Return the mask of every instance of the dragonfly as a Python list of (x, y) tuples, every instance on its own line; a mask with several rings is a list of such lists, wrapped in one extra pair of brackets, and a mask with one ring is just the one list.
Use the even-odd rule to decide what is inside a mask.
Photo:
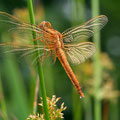
[(107, 23), (108, 19), (105, 15), (101, 15), (94, 18), (81, 25), (76, 26), (68, 29), (61, 33), (53, 28), (50, 23), (51, 22), (45, 21), (40, 22), (40, 24), (36, 25), (32, 25), (28, 23), (26, 23), (22, 21), (18, 18), (5, 12), (0, 11), (0, 16), (2, 16), (6, 18), (0, 19), (0, 22), (2, 22), (13, 25), (15, 27), (10, 28), (9, 32), (10, 31), (15, 30), (15, 32), (18, 31), (22, 31), (23, 34), (27, 34), (27, 36), (31, 34), (29, 33), (28, 35), (28, 31), (32, 32), (33, 31), (35, 32), (37, 36), (35, 40), (34, 38), (32, 41), (37, 41), (41, 44), (36, 45), (30, 44), (30, 40), (28, 39), (26, 43), (22, 43), (22, 40), (14, 41), (3, 43), (0, 44), (2, 46), (9, 46), (14, 48), (13, 51), (23, 51), (24, 56), (32, 54), (37, 51), (42, 51), (43, 49), (43, 53), (37, 56), (36, 59), (38, 59), (41, 61), (45, 59), (46, 57), (50, 56), (54, 56), (54, 60), (56, 60), (56, 58), (58, 58), (67, 74), (69, 78), (81, 97), (83, 98), (84, 97), (84, 93), (83, 93), (80, 85), (73, 71), (70, 66), (69, 61), (71, 64), (78, 65), (82, 63), (86, 61), (85, 60), (91, 57), (96, 52), (96, 48), (93, 42), (87, 42), (83, 41), (86, 40), (91, 37), (98, 31), (102, 28), (103, 28), (106, 23)]

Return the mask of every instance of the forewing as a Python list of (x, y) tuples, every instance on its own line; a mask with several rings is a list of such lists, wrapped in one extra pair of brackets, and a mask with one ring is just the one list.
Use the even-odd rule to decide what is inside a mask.
[(92, 44), (94, 43), (88, 42), (84, 42), (82, 43), (71, 45), (65, 45), (65, 48), (64, 48), (66, 55), (68, 59), (68, 61), (72, 62), (71, 63), (76, 65), (79, 64), (83, 63), (84, 61), (93, 55), (96, 51), (96, 49), (94, 45)]
[(106, 16), (105, 15), (101, 15), (99, 16), (98, 16), (90, 20), (84, 24), (80, 26), (78, 26), (71, 28), (68, 29), (62, 33), (63, 37), (63, 42), (65, 43), (67, 43), (72, 42), (70, 43), (76, 42), (80, 42), (81, 40), (85, 40), (92, 36), (93, 36), (93, 34), (101, 29), (106, 24), (108, 20)]
[[(22, 57), (23, 56), (30, 56), (34, 55), (35, 59), (34, 57), (33, 63), (36, 63), (37, 60), (43, 61), (46, 57), (50, 56), (50, 49), (45, 47), (45, 46), (44, 42), (40, 42), (44, 40), (45, 40), (49, 42), (49, 38), (50, 40), (52, 37), (52, 35), (45, 31), (37, 27), (39, 26), (35, 25), (31, 25), (28, 23), (26, 23), (21, 20), (17, 18), (16, 17), (4, 12), (0, 11), (0, 25), (2, 26), (3, 23), (3, 29), (6, 28), (8, 33), (9, 34), (9, 38), (10, 38), (13, 40), (3, 41), (7, 43), (1, 43), (0, 46), (5, 47), (5, 53), (9, 52), (12, 53), (20, 53)], [(38, 45), (34, 45), (33, 42), (32, 35), (32, 31), (36, 32), (36, 39), (38, 43), (39, 41)], [(55, 56), (52, 51), (51, 56)], [(38, 53), (38, 54), (35, 53), (39, 52)], [(54, 60), (55, 62), (55, 57)]]
[(28, 23), (26, 23), (16, 17), (9, 14), (5, 12), (0, 11), (0, 21), (1, 27), (3, 23), (3, 29), (6, 28), (8, 29), (8, 33), (10, 34), (14, 34), (14, 36), (18, 36), (15, 38), (18, 39), (20, 38), (22, 42), (22, 43), (28, 41), (26, 42), (30, 42), (30, 40), (28, 39), (32, 38), (32, 31), (36, 32), (36, 36), (37, 34), (36, 38), (40, 38), (42, 40), (44, 39), (43, 34), (49, 37), (50, 35), (51, 37), (51, 35), (38, 27), (36, 26), (38, 25), (31, 25)]

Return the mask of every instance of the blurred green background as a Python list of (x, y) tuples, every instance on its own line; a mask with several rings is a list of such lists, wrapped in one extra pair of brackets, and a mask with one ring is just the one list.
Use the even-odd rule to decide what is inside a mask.
[[(95, 16), (102, 14), (108, 16), (108, 24), (101, 30), (100, 41), (97, 46), (101, 53), (97, 52), (98, 58), (96, 60), (95, 56), (88, 60), (84, 63), (80, 65), (76, 66), (71, 65), (82, 87), (83, 92), (85, 93), (85, 99), (80, 99), (77, 92), (71, 83), (68, 77), (63, 68), (58, 60), (53, 66), (45, 64), (43, 67), (47, 96), (51, 98), (53, 94), (62, 98), (58, 104), (58, 108), (63, 101), (68, 108), (64, 111), (64, 119), (67, 120), (120, 120), (120, 97), (119, 99), (120, 91), (120, 59), (120, 22), (120, 14), (119, 16), (120, 8), (120, 0), (111, 1), (105, 0), (100, 0), (98, 5), (96, 2), (97, 0), (33, 0), (34, 2), (35, 19), (37, 24), (44, 20), (49, 21), (55, 29), (61, 32), (72, 26), (81, 24)], [(26, 57), (19, 60), (19, 55), (13, 54), (0, 54), (0, 120), (23, 120), (28, 117), (28, 115), (32, 113), (33, 109), (34, 95), (37, 76), (35, 68), (31, 63), (30, 59)], [(8, 13), (13, 14), (27, 22), (29, 22), (29, 18), (27, 10), (27, 0), (0, 0), (0, 11), (4, 11)], [(7, 27), (0, 25), (0, 42), (5, 41), (9, 41), (10, 37), (8, 35)], [(38, 98), (38, 102), (40, 102), (41, 93), (39, 92)], [(38, 106), (38, 112), (40, 112), (40, 108)], [(99, 39), (99, 35), (95, 38)], [(0, 48), (1, 52), (4, 50)], [(92, 39), (88, 40), (92, 42)]]

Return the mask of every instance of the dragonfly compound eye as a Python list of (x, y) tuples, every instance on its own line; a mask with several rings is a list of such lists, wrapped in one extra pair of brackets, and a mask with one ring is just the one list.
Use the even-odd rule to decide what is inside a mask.
[(46, 27), (51, 28), (51, 26), (50, 22), (45, 21), (41, 22), (38, 26), (39, 28), (44, 29)]

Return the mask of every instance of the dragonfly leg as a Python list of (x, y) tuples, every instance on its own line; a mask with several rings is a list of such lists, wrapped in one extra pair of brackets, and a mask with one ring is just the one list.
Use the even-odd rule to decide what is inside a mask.
[[(44, 50), (44, 54), (41, 58), (40, 60), (42, 63), (44, 59), (51, 55), (51, 51), (49, 49), (49, 53), (50, 54), (46, 55), (46, 50)], [(46, 47), (45, 46), (45, 48), (46, 48)]]
[(39, 38), (34, 39), (34, 41), (40, 40), (41, 37), (37, 37)]
[(39, 37), (33, 40), (35, 41), (40, 40), (42, 42), (43, 42), (45, 41), (41, 39), (42, 37), (43, 36)]

